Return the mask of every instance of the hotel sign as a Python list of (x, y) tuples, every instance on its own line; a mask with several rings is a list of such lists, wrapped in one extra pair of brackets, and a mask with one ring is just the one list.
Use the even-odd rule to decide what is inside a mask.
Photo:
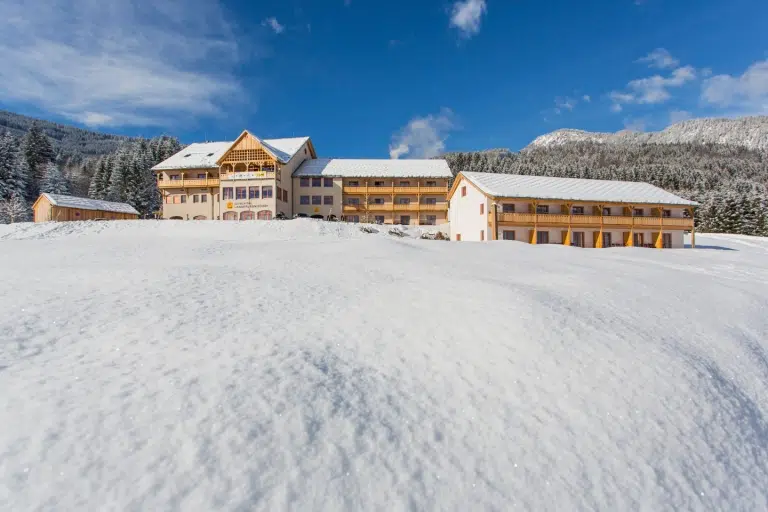
[(245, 180), (258, 179), (270, 177), (269, 174), (275, 174), (272, 172), (269, 173), (265, 171), (258, 171), (254, 172), (243, 172), (233, 173), (223, 177), (220, 179), (231, 181)]
[(265, 209), (270, 210), (270, 204), (264, 204), (254, 203), (248, 200), (243, 200), (237, 201), (237, 200), (233, 203), (232, 201), (228, 201), (226, 205), (226, 209), (239, 209), (243, 208), (264, 210)]

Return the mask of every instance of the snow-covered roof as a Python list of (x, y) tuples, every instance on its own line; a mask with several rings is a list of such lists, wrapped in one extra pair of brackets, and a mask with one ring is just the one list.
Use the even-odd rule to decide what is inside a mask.
[(293, 174), (293, 176), (360, 177), (358, 178), (368, 177), (451, 178), (452, 174), (446, 161), (438, 159), (421, 160), (405, 159), (401, 160), (395, 159), (315, 159), (305, 161)]
[[(217, 169), (216, 163), (232, 145), (234, 141), (224, 142), (193, 143), (159, 164), (153, 167), (154, 171), (180, 169)], [(270, 139), (260, 140), (266, 150), (274, 154), (280, 162), (287, 163), (301, 148), (309, 139), (309, 137)]]
[(494, 197), (556, 199), (560, 200), (591, 201), (601, 201), (617, 203), (643, 203), (692, 206), (698, 203), (680, 197), (647, 183), (636, 182), (564, 178), (476, 172), (461, 172), (463, 176), (485, 193)]
[(120, 203), (66, 195), (44, 193), (41, 195), (45, 196), (52, 205), (61, 207), (112, 212), (134, 214), (138, 215), (140, 213), (133, 207), (126, 203)]

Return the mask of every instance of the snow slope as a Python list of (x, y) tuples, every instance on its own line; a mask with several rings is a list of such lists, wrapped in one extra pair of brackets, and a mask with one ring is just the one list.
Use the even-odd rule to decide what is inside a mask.
[(768, 239), (701, 235), (699, 250), (608, 249), (599, 251), (512, 243), (451, 243), (361, 233), (356, 226), (299, 221), (241, 223), (140, 221), (0, 226), (0, 510), (673, 510), (768, 510)]

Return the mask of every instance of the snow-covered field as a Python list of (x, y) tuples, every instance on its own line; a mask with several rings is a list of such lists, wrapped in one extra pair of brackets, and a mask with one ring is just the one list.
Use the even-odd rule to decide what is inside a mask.
[(356, 226), (302, 220), (246, 223), (186, 222), (119, 222), (0, 226), (0, 510), (382, 510), (768, 510), (768, 239), (701, 234), (698, 250), (605, 249), (589, 250), (511, 243), (453, 243), (361, 233)]

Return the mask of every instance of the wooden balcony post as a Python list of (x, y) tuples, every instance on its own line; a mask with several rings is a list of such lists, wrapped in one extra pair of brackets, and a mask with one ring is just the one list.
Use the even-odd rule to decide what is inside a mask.
[(492, 213), (491, 226), (492, 234), (490, 238), (492, 240), (498, 240), (498, 229), (497, 225), (498, 225), (497, 221), (498, 217), (498, 205), (495, 200), (492, 204)]
[(695, 228), (694, 209), (690, 207), (689, 211), (691, 220), (691, 248), (695, 250)]

